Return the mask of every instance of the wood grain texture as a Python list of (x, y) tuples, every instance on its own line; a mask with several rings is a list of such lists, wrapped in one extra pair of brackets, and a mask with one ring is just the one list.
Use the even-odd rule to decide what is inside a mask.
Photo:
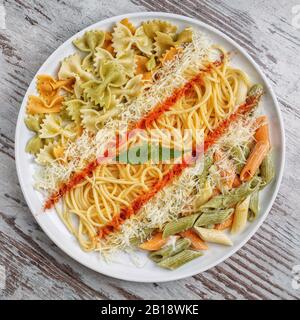
[[(292, 7), (297, 1), (282, 0), (278, 1), (257, 0), (250, 2), (246, 1), (170, 0), (135, 0), (75, 1), (59, 0), (43, 1), (5, 0), (4, 4), (6, 11), (6, 30), (0, 30), (0, 180), (0, 265), (6, 268), (6, 281), (0, 290), (0, 298), (5, 299), (207, 299), (300, 299), (300, 291), (292, 288), (292, 267), (300, 263), (300, 226), (299, 209), (300, 169), (298, 164), (300, 132), (299, 128), (300, 112), (299, 98), (300, 32), (292, 26)], [(87, 26), (102, 19), (119, 14), (144, 10), (172, 12), (194, 17), (223, 31), (246, 49), (265, 72), (277, 94), (284, 117), (287, 143), (287, 160), (284, 178), (276, 201), (266, 221), (256, 234), (245, 246), (229, 259), (211, 270), (187, 279), (165, 284), (138, 284), (112, 279), (96, 273), (78, 264), (57, 248), (39, 228), (25, 203), (16, 175), (14, 159), (14, 134), (17, 117), (23, 96), (31, 80), (39, 67), (54, 50), (72, 35)]]

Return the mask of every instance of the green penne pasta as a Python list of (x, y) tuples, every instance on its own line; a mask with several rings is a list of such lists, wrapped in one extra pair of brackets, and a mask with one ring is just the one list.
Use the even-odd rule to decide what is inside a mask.
[(236, 173), (240, 173), (244, 166), (247, 158), (248, 158), (250, 152), (250, 148), (247, 146), (238, 146), (231, 147), (230, 154), (235, 164)]
[(213, 159), (212, 154), (210, 154), (205, 156), (203, 170), (200, 176), (199, 177), (198, 182), (200, 190), (201, 189), (205, 188), (206, 183), (208, 174), (209, 173), (209, 169), (213, 163)]
[(228, 208), (230, 209), (219, 209), (208, 211), (203, 212), (197, 220), (196, 219), (195, 226), (205, 226), (213, 224), (213, 225), (219, 223), (223, 222), (225, 220), (232, 214), (234, 210), (233, 208)]
[(273, 161), (271, 155), (271, 153), (268, 153), (268, 154), (262, 162), (262, 163), (260, 167), (260, 174), (262, 178), (263, 182), (262, 183), (262, 188), (269, 184), (273, 179), (275, 175), (275, 173)]
[(130, 239), (130, 244), (135, 247), (139, 245), (145, 241), (152, 233), (155, 229), (151, 228), (146, 228), (148, 229), (143, 229), (139, 236), (136, 236)]
[(250, 181), (243, 183), (240, 187), (233, 189), (226, 194), (222, 195), (218, 195), (214, 197), (205, 204), (200, 207), (200, 210), (202, 211), (213, 210), (211, 209), (229, 208), (235, 206), (236, 204), (244, 199), (249, 195), (256, 191), (259, 187), (261, 182), (261, 178), (254, 176)]
[(159, 266), (168, 269), (172, 270), (176, 269), (189, 262), (201, 256), (202, 254), (201, 252), (192, 250), (185, 250), (178, 253), (175, 255), (162, 260), (158, 263)]
[(237, 204), (235, 211), (231, 228), (231, 232), (232, 234), (236, 234), (240, 233), (245, 229), (248, 217), (249, 207), (251, 194), (244, 199), (244, 200)]
[(260, 84), (255, 84), (249, 89), (247, 97), (249, 98), (253, 97), (260, 98), (263, 93), (263, 86)]
[(195, 214), (181, 218), (176, 221), (172, 221), (167, 224), (166, 225), (163, 231), (163, 238), (166, 238), (171, 235), (177, 234), (186, 230), (190, 229), (194, 224), (196, 220), (199, 216), (199, 214)]
[(197, 211), (198, 211), (200, 207), (204, 204), (212, 197), (213, 193), (213, 189), (209, 182), (207, 181), (205, 184), (204, 188), (200, 189), (196, 196), (195, 197), (193, 205), (196, 212)]
[(191, 242), (190, 240), (185, 238), (181, 238), (176, 241), (174, 245), (172, 245), (172, 244), (162, 248), (160, 250), (153, 252), (149, 254), (150, 259), (155, 262), (159, 262), (164, 259), (168, 257), (170, 257), (186, 249), (190, 246)]
[(259, 212), (259, 191), (256, 191), (251, 195), (249, 207), (248, 220), (251, 221), (255, 220)]

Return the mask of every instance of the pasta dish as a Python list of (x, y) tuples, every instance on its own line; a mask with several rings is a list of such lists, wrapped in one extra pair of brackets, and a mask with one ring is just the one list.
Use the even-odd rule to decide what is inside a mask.
[(274, 177), (268, 120), (258, 107), (264, 90), (261, 84), (253, 83), (244, 71), (230, 64), (230, 54), (217, 44), (211, 43), (206, 35), (189, 27), (179, 30), (177, 26), (165, 20), (150, 20), (137, 25), (125, 18), (108, 30), (89, 30), (74, 41), (74, 53), (60, 62), (56, 75), (39, 74), (36, 83), (37, 94), (29, 96), (24, 122), (33, 135), (25, 147), (36, 163), (35, 188), (43, 194), (45, 215), (52, 206), (84, 251), (97, 251), (107, 259), (119, 251), (130, 253), (138, 249), (147, 252), (149, 259), (160, 267), (173, 270), (201, 256), (211, 243), (227, 246), (232, 246), (231, 234), (240, 234), (259, 213), (259, 193)]

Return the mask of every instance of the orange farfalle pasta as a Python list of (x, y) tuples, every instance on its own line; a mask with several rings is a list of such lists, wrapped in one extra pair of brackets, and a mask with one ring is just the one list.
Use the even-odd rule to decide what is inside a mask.
[(46, 103), (47, 104), (51, 104), (53, 100), (55, 100), (58, 95), (58, 91), (63, 88), (65, 91), (72, 92), (75, 79), (72, 78), (64, 80), (56, 80), (52, 77), (48, 75), (39, 75), (37, 78), (37, 89), (40, 95)]
[(160, 61), (162, 64), (163, 65), (167, 62), (171, 61), (178, 55), (182, 53), (183, 49), (179, 47), (178, 48), (174, 47), (171, 47), (170, 49), (166, 51), (162, 57), (161, 56)]
[(32, 115), (36, 114), (51, 113), (57, 113), (61, 111), (62, 104), (64, 100), (64, 96), (56, 96), (53, 100), (49, 106), (42, 98), (35, 96), (29, 96), (27, 106), (27, 112)]
[(192, 230), (187, 230), (185, 231), (180, 233), (181, 236), (190, 240), (191, 242), (191, 247), (196, 250), (207, 250), (208, 248), (208, 247), (204, 241)]
[(133, 35), (135, 34), (136, 30), (135, 26), (130, 22), (128, 18), (125, 18), (121, 20), (120, 23), (127, 27)]
[(256, 141), (257, 141), (250, 154), (245, 165), (240, 174), (240, 181), (247, 181), (251, 179), (257, 171), (263, 160), (269, 151), (270, 147), (269, 128), (266, 116), (262, 116), (257, 119), (257, 124), (261, 125), (256, 131), (254, 137)]
[(135, 71), (136, 75), (143, 75), (143, 80), (151, 80), (152, 78), (152, 73), (147, 69), (146, 64), (148, 62), (148, 58), (140, 55), (136, 55), (135, 58), (136, 65), (136, 69)]
[(106, 32), (105, 35), (105, 40), (103, 45), (103, 49), (107, 50), (109, 52), (114, 56), (115, 56), (115, 52), (114, 49), (112, 45), (112, 36), (111, 32)]
[(167, 239), (163, 239), (162, 236), (162, 232), (157, 232), (152, 238), (145, 242), (139, 245), (139, 249), (140, 248), (144, 250), (152, 251), (159, 250), (163, 245), (167, 243)]

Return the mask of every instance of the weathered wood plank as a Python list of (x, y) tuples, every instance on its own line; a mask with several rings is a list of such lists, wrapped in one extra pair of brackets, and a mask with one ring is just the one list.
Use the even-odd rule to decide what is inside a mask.
[[(166, 0), (156, 1), (152, 0), (82, 1), (37, 1), (5, 0), (4, 4), (7, 12), (6, 30), (0, 30), (0, 173), (0, 264), (6, 267), (7, 276), (5, 289), (0, 291), (0, 297), (6, 299), (19, 298), (34, 299), (153, 299), (157, 298), (174, 299), (300, 299), (300, 291), (291, 287), (292, 276), (291, 271), (294, 265), (300, 264), (300, 237), (299, 200), (297, 193), (300, 189), (298, 157), (300, 108), (297, 94), (299, 90), (300, 32), (291, 25), (291, 6), (295, 3), (285, 0), (280, 2), (257, 0), (252, 2), (242, 1), (238, 2), (213, 0)], [(40, 66), (52, 52), (56, 48), (73, 34), (92, 23), (114, 15), (143, 10), (164, 11), (177, 13), (197, 18), (225, 32), (247, 50), (262, 68), (271, 82), (278, 97), (284, 115), (287, 143), (287, 162), (284, 179), (278, 196), (267, 220), (249, 243), (227, 261), (208, 271), (191, 278), (170, 283), (156, 284), (138, 284), (109, 278), (87, 269), (71, 259), (55, 246), (41, 230), (28, 210), (17, 180), (14, 161), (14, 131), (19, 108), (29, 83)]]

